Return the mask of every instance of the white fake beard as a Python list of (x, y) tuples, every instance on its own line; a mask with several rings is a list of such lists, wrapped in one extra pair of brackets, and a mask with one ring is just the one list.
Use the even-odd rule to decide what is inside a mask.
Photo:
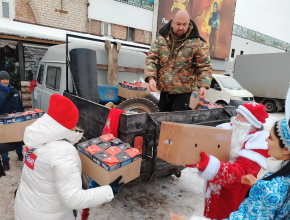
[(233, 130), (231, 142), (230, 157), (229, 162), (231, 163), (235, 163), (235, 162), (238, 157), (237, 153), (244, 145), (244, 143), (248, 134), (250, 133), (253, 127), (251, 124), (245, 122), (241, 122), (234, 119), (236, 118), (232, 118), (231, 121), (232, 124), (231, 129)]

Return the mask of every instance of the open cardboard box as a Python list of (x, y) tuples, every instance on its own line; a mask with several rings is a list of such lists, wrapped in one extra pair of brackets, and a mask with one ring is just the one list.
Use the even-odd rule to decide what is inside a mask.
[[(146, 95), (150, 93), (149, 84), (147, 83), (138, 83), (135, 85), (146, 87), (147, 89), (146, 91), (142, 91), (130, 90), (126, 88), (122, 88), (121, 86), (118, 86), (118, 96), (125, 98), (131, 98), (138, 97), (145, 98)], [(156, 89), (156, 92), (160, 93), (161, 92)]]
[(81, 152), (78, 152), (81, 160), (83, 173), (84, 172), (85, 173), (101, 186), (107, 185), (111, 183), (115, 180), (122, 174), (122, 178), (121, 182), (127, 183), (139, 177), (140, 175), (141, 164), (142, 158), (139, 158), (127, 165), (116, 170), (110, 172), (106, 170), (102, 167), (94, 162)]
[(26, 127), (30, 125), (36, 121), (38, 119), (35, 119), (31, 120), (22, 122), (18, 122), (6, 125), (0, 125), (0, 143), (4, 143), (17, 142), (23, 141), (24, 134)]
[(195, 97), (192, 95), (191, 94), (189, 106), (192, 110), (197, 110), (199, 102), (199, 99)]
[(124, 88), (120, 86), (118, 86), (118, 96), (122, 97), (127, 99), (137, 97), (146, 98), (144, 97), (148, 94), (147, 91), (131, 90), (127, 88)]
[(175, 165), (191, 165), (199, 163), (201, 159), (200, 153), (203, 151), (209, 155), (213, 155), (221, 161), (228, 162), (231, 143), (232, 130), (217, 128), (213, 127), (183, 124), (167, 122), (162, 122), (159, 140), (158, 150), (157, 157)]
[[(147, 88), (146, 93), (146, 95), (151, 92), (149, 87), (149, 83), (137, 83), (136, 85), (142, 86)], [(155, 88), (156, 92), (160, 93), (161, 92), (156, 89), (158, 88)]]

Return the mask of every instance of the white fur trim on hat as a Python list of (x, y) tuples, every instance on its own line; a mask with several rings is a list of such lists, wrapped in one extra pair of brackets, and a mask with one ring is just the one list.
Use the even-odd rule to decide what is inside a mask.
[(261, 128), (263, 124), (259, 121), (257, 119), (247, 108), (241, 105), (240, 105), (236, 111), (244, 116), (250, 124), (259, 129), (260, 128)]

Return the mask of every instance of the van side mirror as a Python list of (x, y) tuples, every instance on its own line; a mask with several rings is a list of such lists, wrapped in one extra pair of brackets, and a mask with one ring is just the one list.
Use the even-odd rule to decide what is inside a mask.
[(214, 84), (214, 89), (220, 91), (221, 91), (221, 89), (218, 84)]

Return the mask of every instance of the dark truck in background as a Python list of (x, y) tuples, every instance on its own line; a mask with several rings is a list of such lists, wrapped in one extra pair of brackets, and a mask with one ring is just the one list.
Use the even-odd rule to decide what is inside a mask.
[[(42, 110), (47, 111), (50, 96), (54, 93), (61, 94), (73, 101), (79, 111), (79, 118), (78, 127), (84, 130), (84, 134), (83, 139), (91, 139), (101, 136), (109, 113), (110, 109), (99, 103), (98, 90), (98, 86), (105, 86), (107, 76), (105, 70), (96, 68), (98, 66), (108, 64), (108, 59), (103, 46), (68, 43), (68, 38), (71, 37), (94, 41), (96, 40), (72, 35), (67, 35), (67, 41), (65, 45), (60, 45), (49, 48), (46, 54), (40, 63), (37, 78), (37, 85), (34, 89), (33, 95), (33, 108), (37, 107)], [(138, 111), (138, 105), (154, 104), (150, 101), (143, 98), (132, 99), (137, 107), (132, 111), (128, 111), (120, 116), (120, 119), (118, 131), (119, 137), (122, 141), (134, 146), (134, 139), (139, 136), (143, 136), (142, 157), (142, 163), (140, 173), (141, 178), (148, 182), (158, 177), (175, 174), (177, 177), (181, 177), (181, 171), (185, 168), (182, 166), (175, 166), (157, 158), (157, 151), (161, 122), (164, 121), (188, 124), (193, 124), (213, 126), (222, 123), (229, 122), (231, 117), (236, 115), (235, 107), (226, 106), (228, 107), (205, 110), (192, 110), (180, 112), (165, 112), (167, 113)], [(139, 75), (138, 68), (145, 65), (145, 53), (128, 50), (131, 45), (126, 45), (127, 49), (120, 50), (119, 57), (119, 64), (126, 68), (136, 69), (136, 73), (122, 71), (118, 71), (118, 81), (122, 82), (127, 79), (139, 79)], [(82, 176), (84, 188), (88, 187), (90, 179), (84, 172)], [(96, 57), (92, 60), (92, 51), (96, 53)], [(81, 82), (84, 78), (89, 81), (85, 84)], [(130, 47), (135, 49), (139, 46), (134, 45)], [(73, 51), (76, 57), (71, 57)]]

